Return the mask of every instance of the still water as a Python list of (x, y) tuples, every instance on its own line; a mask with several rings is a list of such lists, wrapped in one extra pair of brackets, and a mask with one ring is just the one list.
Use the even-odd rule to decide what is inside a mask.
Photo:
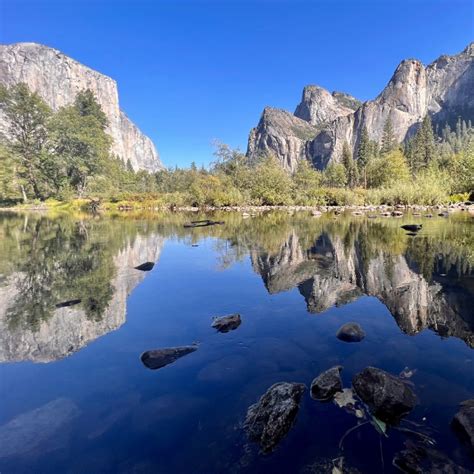
[[(339, 364), (344, 386), (350, 389), (352, 376), (371, 365), (397, 375), (403, 372), (418, 398), (418, 406), (405, 418), (404, 427), (430, 437), (441, 455), (472, 471), (474, 458), (449, 425), (459, 403), (474, 396), (474, 219), (465, 212), (445, 218), (376, 218), (322, 215), (319, 219), (305, 213), (270, 213), (248, 217), (229, 213), (216, 216), (226, 224), (200, 228), (183, 228), (184, 222), (206, 216), (162, 214), (120, 217), (0, 215), (0, 473), (304, 473), (331, 472), (335, 459), (343, 459), (344, 472), (397, 472), (391, 461), (409, 440), (422, 436), (390, 427), (384, 435), (369, 423), (341, 438), (360, 420), (332, 402), (321, 403), (312, 399), (306, 389), (294, 425), (273, 453), (263, 456), (241, 428), (247, 411), (276, 381), (310, 383), (320, 372)], [(139, 358), (145, 350), (199, 343), (197, 350), (160, 369), (148, 370)], [(334, 337), (339, 327), (350, 320), (359, 323), (367, 335), (360, 343), (346, 343)], [(239, 312), (243, 324), (226, 334), (212, 328), (212, 317)], [(415, 236), (407, 235), (399, 226), (408, 222), (423, 222), (423, 229)], [(133, 268), (147, 261), (156, 263), (147, 273)]]

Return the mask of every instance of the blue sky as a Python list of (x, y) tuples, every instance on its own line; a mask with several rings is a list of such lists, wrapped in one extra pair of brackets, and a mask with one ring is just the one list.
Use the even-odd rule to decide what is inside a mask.
[(303, 85), (318, 84), (331, 90), (346, 91), (363, 100), (374, 98), (386, 83), (402, 58), (416, 57), (427, 64), (440, 55), (457, 53), (474, 39), (474, 4), (472, 0), (329, 0), (323, 1), (273, 0), (191, 0), (129, 0), (66, 0), (0, 0), (0, 42), (5, 43), (28, 41), (47, 44), (118, 81), (121, 106), (134, 122), (153, 139), (166, 166), (185, 166), (191, 163), (206, 164), (212, 161), (212, 140), (216, 139), (245, 150), (249, 129), (256, 125), (264, 106), (271, 105), (293, 111), (300, 99)]

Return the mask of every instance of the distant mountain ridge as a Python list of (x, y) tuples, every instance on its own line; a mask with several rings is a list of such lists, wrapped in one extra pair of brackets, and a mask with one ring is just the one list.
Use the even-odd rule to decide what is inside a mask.
[[(142, 133), (120, 108), (117, 84), (113, 79), (94, 70), (78, 62), (55, 49), (35, 43), (18, 43), (9, 45), (0, 45), (0, 84), (9, 86), (22, 82), (27, 84), (31, 90), (37, 92), (54, 111), (72, 103), (77, 93), (83, 89), (91, 89), (96, 97), (106, 115), (109, 122), (108, 132), (113, 139), (112, 153), (117, 156), (125, 162), (129, 161), (135, 170), (145, 170), (153, 173), (163, 168), (157, 151), (151, 139)], [(0, 131), (5, 134), (8, 128), (8, 122), (0, 110)]]
[(308, 159), (317, 169), (324, 169), (330, 162), (340, 162), (344, 142), (348, 143), (355, 155), (363, 127), (367, 127), (369, 138), (380, 142), (384, 125), (389, 118), (392, 124), (395, 137), (400, 143), (413, 134), (426, 114), (430, 114), (436, 124), (453, 123), (458, 117), (474, 121), (474, 42), (459, 54), (450, 56), (443, 55), (427, 66), (415, 59), (402, 60), (385, 88), (375, 99), (363, 103), (348, 94), (337, 92), (332, 93), (319, 86), (311, 85), (304, 88), (301, 101), (293, 114), (283, 110), (266, 107), (257, 126), (251, 130), (248, 142), (247, 155), (252, 159), (264, 154), (274, 154), (285, 168), (294, 172), (300, 159)]

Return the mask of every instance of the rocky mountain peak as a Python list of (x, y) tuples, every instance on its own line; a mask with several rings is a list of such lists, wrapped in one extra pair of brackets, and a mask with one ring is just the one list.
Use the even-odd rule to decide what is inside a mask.
[(294, 115), (309, 122), (315, 126), (321, 126), (334, 120), (338, 117), (350, 114), (360, 105), (359, 101), (347, 94), (336, 92), (331, 93), (322, 87), (315, 85), (308, 85), (304, 87), (301, 102), (296, 109)]
[(295, 170), (299, 159), (305, 156), (305, 144), (317, 135), (318, 129), (306, 121), (299, 118), (284, 110), (269, 107), (265, 107), (257, 127), (252, 130), (249, 137), (248, 146), (248, 153), (251, 158), (256, 159), (260, 156), (268, 154), (273, 154), (279, 159), (285, 169), (291, 171)]
[[(56, 49), (36, 43), (17, 43), (9, 45), (0, 45), (0, 84), (11, 86), (20, 82), (26, 83), (30, 89), (38, 93), (52, 109), (56, 110), (73, 102), (77, 93), (84, 89), (91, 89), (95, 95), (109, 121), (108, 132), (113, 140), (112, 153), (121, 158), (125, 162), (129, 161), (135, 170), (141, 169), (153, 172), (163, 168), (155, 147), (152, 141), (140, 131), (136, 125), (130, 120), (120, 108), (117, 85), (113, 79), (98, 72), (78, 62), (62, 53)], [(0, 112), (0, 132), (5, 133), (8, 128), (6, 117)]]
[[(406, 59), (399, 64), (384, 90), (374, 99), (361, 104), (358, 100), (346, 94), (338, 92), (331, 93), (322, 87), (311, 85), (305, 87), (302, 95), (302, 99), (293, 116), (313, 126), (312, 133), (316, 132), (315, 136), (306, 143), (299, 141), (297, 149), (280, 147), (281, 142), (294, 135), (284, 122), (280, 122), (279, 131), (274, 128), (270, 137), (259, 125), (258, 140), (249, 140), (248, 156), (252, 156), (261, 152), (272, 153), (280, 160), (285, 168), (296, 169), (297, 161), (303, 158), (312, 162), (316, 168), (322, 169), (332, 162), (340, 162), (344, 142), (347, 142), (355, 154), (362, 130), (366, 126), (370, 139), (380, 141), (385, 123), (390, 118), (395, 138), (400, 142), (406, 140), (416, 129), (426, 114), (430, 114), (434, 122), (443, 125), (447, 122), (453, 124), (460, 116), (466, 120), (474, 120), (474, 42), (466, 47), (461, 53), (449, 56), (443, 55), (426, 67), (417, 59)], [(292, 124), (294, 119), (287, 118)]]
[(397, 68), (388, 84), (376, 100), (381, 103), (388, 105), (402, 111), (422, 118), (426, 112), (427, 102), (427, 77), (424, 65), (419, 61), (415, 59), (409, 59), (401, 62)]

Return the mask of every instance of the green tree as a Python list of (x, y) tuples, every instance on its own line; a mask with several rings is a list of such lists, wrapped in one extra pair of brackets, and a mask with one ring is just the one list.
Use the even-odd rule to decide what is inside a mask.
[(352, 188), (356, 186), (358, 179), (358, 170), (353, 158), (352, 153), (347, 142), (344, 142), (343, 146), (342, 155), (342, 163), (346, 171), (347, 179), (347, 184)]
[(347, 183), (347, 176), (345, 166), (339, 163), (330, 163), (326, 168), (323, 174), (323, 181), (326, 186), (333, 187), (344, 187)]
[(104, 172), (105, 166), (108, 161), (110, 147), (112, 142), (110, 137), (105, 131), (106, 121), (104, 121), (100, 107), (88, 91), (79, 94), (72, 106), (64, 107), (57, 112), (51, 122), (50, 127), (51, 138), (57, 166), (62, 166), (69, 185), (73, 187), (79, 196), (83, 195), (91, 177)]
[(321, 186), (322, 182), (322, 174), (313, 168), (307, 160), (303, 159), (298, 164), (297, 169), (293, 176), (294, 190), (294, 201), (303, 205), (308, 204), (315, 205), (323, 203), (322, 198)]
[(371, 158), (372, 152), (372, 147), (366, 126), (363, 126), (362, 130), (357, 151), (357, 164), (360, 176), (362, 177), (363, 181), (364, 188), (368, 187), (367, 186), (367, 174), (366, 169), (369, 162)]
[(392, 123), (390, 118), (387, 118), (384, 124), (381, 143), (381, 154), (389, 153), (394, 150), (397, 146), (397, 142), (394, 134), (393, 127)]
[(430, 116), (426, 115), (412, 140), (409, 143), (407, 152), (409, 164), (413, 174), (415, 174), (421, 170), (426, 168), (431, 164), (436, 161), (437, 157), (436, 143)]
[(18, 160), (16, 172), (21, 181), (22, 193), (24, 197), (31, 191), (35, 198), (43, 198), (48, 196), (48, 177), (47, 172), (51, 167), (45, 163), (51, 160), (47, 149), (48, 132), (47, 127), (52, 111), (38, 94), (30, 91), (27, 85), (22, 82), (7, 89), (2, 87), (0, 94), (0, 106), (7, 116), (9, 124), (9, 137), (7, 141), (8, 145)]
[(410, 176), (409, 167), (403, 154), (400, 150), (396, 149), (388, 153), (381, 155), (377, 158), (372, 159), (367, 167), (367, 178), (368, 186), (373, 188), (391, 185), (397, 182), (406, 182)]
[(95, 117), (99, 125), (104, 131), (108, 124), (108, 121), (106, 115), (103, 111), (94, 94), (90, 89), (86, 89), (81, 91), (76, 95), (74, 103), (74, 107), (77, 111), (80, 116), (87, 117)]

